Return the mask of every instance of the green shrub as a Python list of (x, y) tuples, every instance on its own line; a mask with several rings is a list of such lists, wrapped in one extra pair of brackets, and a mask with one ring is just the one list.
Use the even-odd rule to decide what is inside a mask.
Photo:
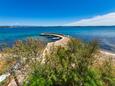
[(73, 39), (68, 43), (68, 44), (66, 48), (65, 48), (61, 46), (56, 47), (52, 47), (52, 52), (45, 57), (45, 63), (39, 63), (37, 68), (31, 73), (31, 75), (25, 83), (25, 86), (103, 86), (103, 81), (101, 79), (101, 74), (91, 66), (94, 63), (95, 59), (95, 55), (98, 49), (98, 46), (96, 41), (91, 42), (89, 43), (85, 43), (81, 41)]
[(9, 69), (5, 70), (10, 73), (11, 77), (12, 75), (17, 85), (18, 86), (20, 86), (20, 82), (19, 84), (18, 79), (17, 77), (18, 75), (17, 71), (20, 71), (23, 75), (23, 73), (28, 74), (28, 72), (31, 72), (30, 68), (29, 70), (30, 67), (27, 68), (26, 66), (30, 66), (34, 63), (36, 62), (37, 58), (40, 58), (41, 54), (43, 51), (45, 46), (44, 43), (41, 42), (41, 41), (34, 39), (30, 38), (24, 41), (15, 41), (17, 42), (13, 45), (14, 46), (10, 48), (8, 47), (4, 47), (2, 52), (7, 54), (5, 57), (7, 61), (11, 63), (12, 62), (11, 66), (7, 68)]
[(110, 58), (104, 62), (100, 70), (101, 70), (102, 78), (101, 76), (102, 79), (105, 83), (106, 84), (109, 86), (115, 86), (115, 70), (112, 64), (113, 62), (112, 63), (112, 58)]
[[(45, 45), (39, 41), (38, 40), (30, 39), (23, 42), (24, 41), (19, 41), (11, 48), (7, 48), (3, 50), (8, 53), (13, 53), (9, 57), (13, 58), (14, 61), (19, 62), (22, 66), (19, 67), (23, 67), (23, 65), (29, 65), (29, 69), (26, 70), (26, 72), (29, 72), (28, 76), (25, 80), (23, 85), (26, 86), (115, 86), (115, 78), (113, 74), (112, 75), (113, 70), (112, 65), (110, 60), (105, 61), (105, 62), (100, 69), (95, 67), (94, 66), (95, 62), (97, 58), (96, 56), (98, 52), (99, 48), (98, 44), (96, 41), (88, 42), (84, 42), (79, 40), (73, 39), (71, 39), (71, 40), (66, 47), (60, 46), (52, 46), (52, 50), (51, 48), (49, 55), (48, 53), (44, 58), (44, 63), (43, 60), (42, 55), (41, 55), (44, 49)], [(38, 59), (39, 57), (39, 61)]]

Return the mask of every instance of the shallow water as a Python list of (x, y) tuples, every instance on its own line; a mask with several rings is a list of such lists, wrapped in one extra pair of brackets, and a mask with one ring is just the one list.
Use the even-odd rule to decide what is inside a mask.
[(63, 34), (71, 36), (77, 38), (82, 39), (86, 41), (90, 41), (91, 40), (96, 39), (98, 40), (100, 44), (102, 49), (108, 50), (114, 52), (115, 52), (115, 27), (18, 27), (16, 28), (0, 28), (0, 45), (4, 44), (2, 43), (8, 43), (6, 44), (11, 45), (17, 40), (24, 40), (28, 38), (29, 37), (33, 37), (41, 40), (46, 42), (50, 40), (51, 42), (51, 39), (47, 39), (46, 37), (39, 36), (40, 33), (48, 32), (53, 33)]

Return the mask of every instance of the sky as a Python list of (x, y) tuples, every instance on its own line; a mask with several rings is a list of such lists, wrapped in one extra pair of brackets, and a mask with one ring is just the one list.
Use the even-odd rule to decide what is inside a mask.
[[(35, 26), (66, 26), (64, 25), (71, 26), (88, 26), (109, 25), (115, 25), (115, 0), (0, 0), (0, 26), (7, 25), (18, 25)], [(101, 22), (98, 22), (99, 21)]]

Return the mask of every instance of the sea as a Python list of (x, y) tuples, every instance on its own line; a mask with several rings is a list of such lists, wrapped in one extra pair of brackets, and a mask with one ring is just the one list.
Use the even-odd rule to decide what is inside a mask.
[(48, 42), (55, 41), (52, 39), (47, 37), (41, 36), (39, 35), (42, 33), (52, 33), (63, 34), (67, 36), (73, 37), (77, 39), (80, 39), (87, 42), (94, 40), (98, 40), (98, 42), (100, 46), (101, 49), (113, 52), (115, 52), (115, 26), (96, 26), (88, 27), (90, 26), (85, 27), (87, 26), (82, 27), (78, 26), (80, 27), (73, 27), (67, 26), (69, 27), (65, 26), (67, 27), (56, 26), (58, 27), (5, 27), (7, 28), (3, 27), (3, 29), (1, 26), (0, 31), (0, 47), (4, 46), (3, 45), (3, 44), (7, 44), (7, 45), (11, 46), (18, 40), (25, 40), (29, 38), (33, 38), (38, 39), (46, 43)]

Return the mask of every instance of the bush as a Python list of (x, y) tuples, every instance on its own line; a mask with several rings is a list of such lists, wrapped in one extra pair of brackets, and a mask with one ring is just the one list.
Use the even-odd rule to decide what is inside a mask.
[(95, 61), (95, 55), (98, 49), (98, 45), (96, 41), (88, 42), (90, 43), (85, 43), (81, 41), (73, 39), (68, 43), (68, 44), (66, 48), (65, 48), (61, 46), (56, 47), (52, 47), (52, 52), (45, 57), (45, 63), (42, 63), (38, 62), (38, 65), (36, 69), (34, 70), (33, 71), (26, 82), (25, 82), (24, 86), (103, 86), (103, 82), (101, 78), (101, 73), (97, 70), (92, 67), (92, 65)]
[[(29, 66), (26, 72), (31, 72), (28, 75), (27, 80), (26, 78), (23, 85), (26, 86), (114, 86), (115, 84), (115, 78), (113, 74), (113, 68), (110, 60), (105, 61), (103, 65), (99, 68), (98, 66), (98, 68), (94, 66), (95, 63), (98, 58), (96, 57), (99, 49), (98, 43), (95, 41), (89, 42), (85, 42), (78, 40), (72, 38), (71, 40), (66, 47), (60, 46), (52, 46), (52, 47), (49, 54), (48, 54), (43, 58), (39, 58), (41, 57), (45, 46), (40, 41), (32, 39), (30, 39), (24, 42), (22, 41), (17, 41), (15, 45), (11, 48), (8, 48), (4, 50), (8, 53), (12, 53), (11, 55), (14, 60), (14, 61), (19, 62), (22, 66), (19, 67), (23, 67), (23, 65), (27, 65)], [(44, 58), (44, 63), (43, 61)]]
[(8, 47), (4, 47), (2, 50), (2, 52), (7, 54), (5, 57), (8, 63), (9, 63), (9, 62), (13, 64), (9, 65), (11, 66), (7, 68), (6, 71), (10, 73), (11, 77), (12, 75), (17, 85), (18, 86), (20, 86), (20, 83), (18, 81), (18, 77), (17, 79), (18, 74), (17, 72), (19, 71), (23, 74), (27, 75), (30, 71), (30, 69), (29, 69), (32, 64), (36, 62), (37, 59), (41, 57), (41, 53), (43, 52), (45, 46), (44, 43), (41, 42), (41, 41), (34, 39), (28, 38), (30, 39), (28, 39), (24, 41), (15, 41), (17, 42), (13, 45), (14, 46), (10, 48)]

